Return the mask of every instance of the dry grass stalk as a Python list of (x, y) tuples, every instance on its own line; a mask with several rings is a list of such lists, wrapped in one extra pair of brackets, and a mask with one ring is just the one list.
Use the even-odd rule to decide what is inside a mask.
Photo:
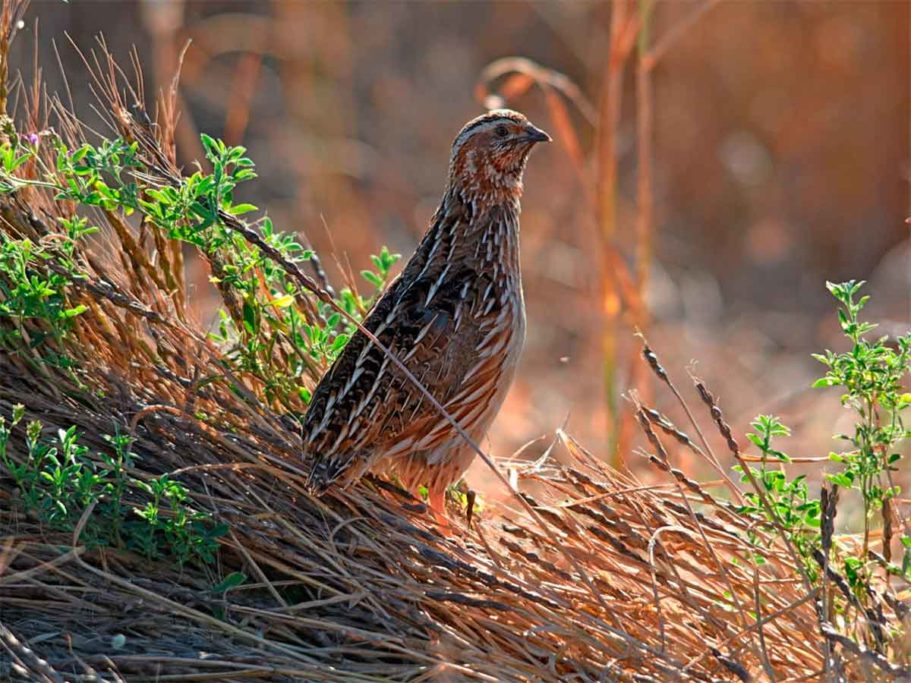
[[(623, 464), (632, 444), (636, 421), (632, 413), (621, 408), (618, 397), (624, 386), (637, 390), (648, 403), (651, 389), (645, 369), (637, 360), (635, 348), (631, 349), (625, 367), (621, 361), (622, 346), (620, 342), (624, 321), (633, 329), (648, 329), (649, 313), (646, 298), (653, 252), (655, 214), (653, 180), (654, 132), (653, 74), (668, 51), (719, 0), (704, 0), (652, 42), (652, 23), (656, 6), (653, 0), (618, 0), (611, 4), (609, 40), (604, 58), (604, 75), (597, 107), (567, 77), (523, 58), (513, 57), (496, 60), (483, 71), (476, 91), (477, 99), (490, 108), (513, 102), (537, 84), (543, 93), (554, 131), (571, 161), (590, 207), (593, 232), (596, 236), (600, 275), (598, 294), (603, 318), (602, 349), (612, 463)], [(634, 234), (635, 242), (632, 270), (617, 245), (619, 195), (618, 172), (620, 159), (618, 142), (623, 113), (624, 79), (632, 53), (636, 49), (635, 92), (636, 157), (637, 163)], [(587, 123), (594, 126), (596, 139), (593, 159), (587, 160), (580, 147), (578, 134), (561, 96), (571, 102)]]

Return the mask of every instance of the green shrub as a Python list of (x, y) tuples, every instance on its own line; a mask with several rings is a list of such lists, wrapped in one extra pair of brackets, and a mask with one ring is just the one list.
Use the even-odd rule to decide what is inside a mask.
[[(877, 326), (860, 320), (860, 313), (870, 297), (857, 295), (864, 282), (849, 281), (841, 284), (828, 283), (827, 287), (839, 304), (838, 317), (841, 328), (850, 345), (844, 352), (827, 351), (813, 356), (827, 367), (826, 373), (813, 387), (840, 388), (841, 403), (856, 413), (853, 434), (835, 434), (836, 439), (846, 444), (845, 450), (829, 453), (828, 460), (839, 465), (837, 472), (826, 474), (826, 479), (837, 488), (857, 490), (863, 502), (863, 546), (859, 556), (842, 556), (841, 565), (850, 584), (856, 588), (863, 585), (870, 572), (868, 552), (871, 528), (880, 521), (884, 528), (885, 557), (890, 558), (891, 500), (901, 492), (891, 476), (901, 458), (900, 445), (911, 436), (902, 418), (911, 405), (911, 396), (905, 384), (911, 374), (911, 333), (894, 339), (869, 336)], [(764, 515), (769, 523), (781, 527), (805, 561), (809, 575), (814, 579), (819, 575), (816, 554), (821, 546), (821, 501), (811, 495), (804, 475), (789, 479), (785, 465), (792, 460), (785, 452), (773, 446), (773, 439), (790, 436), (790, 430), (775, 416), (759, 415), (752, 424), (756, 431), (746, 435), (761, 453), (760, 467), (750, 467), (753, 477), (763, 489), (762, 497), (755, 491), (746, 493), (747, 504), (740, 508), (745, 512)], [(911, 581), (911, 538), (903, 537), (904, 556), (901, 568), (890, 567), (890, 571)], [(744, 481), (749, 479), (738, 465)]]
[(92, 458), (88, 448), (80, 444), (77, 429), (60, 430), (54, 438), (44, 437), (41, 422), (31, 421), (25, 428), (24, 455), (20, 460), (14, 457), (9, 446), (15, 429), (24, 417), (24, 407), (19, 405), (14, 408), (11, 421), (0, 415), (0, 464), (14, 481), (24, 508), (53, 531), (73, 532), (83, 517), (87, 516), (78, 540), (89, 548), (106, 547), (129, 548), (150, 559), (171, 556), (180, 564), (192, 561), (206, 563), (213, 561), (218, 546), (217, 539), (228, 531), (225, 526), (214, 522), (210, 515), (194, 508), (185, 486), (166, 474), (146, 481), (129, 474), (136, 457), (130, 452), (131, 439), (125, 435), (106, 436), (112, 452), (99, 452)]

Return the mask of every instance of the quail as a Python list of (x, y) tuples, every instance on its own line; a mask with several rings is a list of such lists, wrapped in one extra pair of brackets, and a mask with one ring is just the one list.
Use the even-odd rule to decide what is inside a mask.
[[(452, 144), (447, 184), (442, 199), (414, 255), (369, 312), (363, 324), (413, 374), (477, 444), (499, 411), (514, 375), (525, 337), (525, 317), (519, 258), (519, 216), (526, 160), (535, 145), (551, 138), (516, 111), (493, 110), (466, 123)], [(443, 514), (446, 488), (462, 476), (476, 452), (376, 344), (357, 331), (319, 383), (303, 420), (304, 453), (311, 466), (308, 484), (317, 495), (334, 485), (348, 486), (369, 471), (389, 473), (412, 492), (425, 485), (432, 510)]]

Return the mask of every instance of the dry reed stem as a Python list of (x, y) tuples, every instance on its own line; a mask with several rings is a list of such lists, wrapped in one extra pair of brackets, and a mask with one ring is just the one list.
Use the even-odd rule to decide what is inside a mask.
[[(651, 44), (652, 16), (657, 6), (650, 0), (618, 0), (612, 4), (604, 78), (597, 110), (592, 106), (579, 88), (563, 75), (524, 58), (510, 57), (497, 60), (485, 68), (476, 87), (476, 98), (489, 108), (502, 106), (520, 97), (536, 84), (542, 90), (556, 135), (571, 161), (593, 213), (599, 238), (600, 290), (603, 318), (602, 349), (613, 464), (621, 463), (632, 442), (636, 422), (631, 413), (620, 410), (617, 399), (618, 387), (625, 385), (635, 389), (648, 400), (651, 388), (643, 367), (631, 353), (627, 366), (627, 378), (621, 378), (618, 337), (623, 306), (629, 311), (629, 323), (636, 329), (648, 329), (649, 314), (645, 299), (653, 253), (654, 229), (653, 146), (654, 131), (653, 72), (670, 49), (717, 1), (705, 0)], [(622, 115), (623, 78), (633, 47), (637, 47), (635, 91), (636, 154), (637, 164), (634, 272), (630, 272), (616, 246), (618, 188), (617, 171), (619, 162), (616, 142)], [(576, 108), (596, 130), (595, 177), (591, 179), (578, 136), (559, 93), (574, 104)], [(494, 82), (499, 82), (497, 93), (492, 92)]]

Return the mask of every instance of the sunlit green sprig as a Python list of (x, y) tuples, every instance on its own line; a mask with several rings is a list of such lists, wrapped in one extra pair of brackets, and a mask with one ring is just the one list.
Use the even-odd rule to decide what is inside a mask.
[[(848, 351), (840, 353), (829, 351), (813, 356), (827, 367), (827, 373), (813, 385), (816, 387), (842, 387), (841, 403), (855, 412), (856, 418), (853, 434), (836, 435), (838, 439), (849, 444), (847, 449), (829, 454), (831, 460), (841, 464), (841, 471), (827, 475), (830, 481), (844, 488), (858, 490), (862, 496), (864, 507), (864, 548), (866, 548), (875, 512), (882, 510), (885, 501), (899, 494), (900, 488), (892, 483), (891, 475), (901, 458), (898, 444), (911, 437), (903, 419), (911, 403), (911, 396), (907, 384), (911, 368), (911, 333), (890, 340), (886, 337), (868, 338), (877, 326), (858, 317), (870, 297), (857, 295), (864, 282), (849, 281), (841, 284), (827, 283), (828, 289), (840, 304), (838, 315), (842, 331), (852, 344)], [(908, 555), (910, 541), (906, 543), (906, 567), (911, 568), (911, 559)]]
[[(212, 282), (239, 305), (222, 309), (213, 338), (225, 346), (225, 357), (234, 370), (251, 374), (261, 381), (265, 398), (293, 410), (296, 402), (308, 402), (311, 384), (339, 354), (356, 328), (324, 304), (308, 299), (308, 306), (300, 306), (306, 296), (280, 266), (240, 235), (222, 225), (219, 211), (238, 217), (258, 210), (253, 204), (234, 201), (238, 186), (256, 177), (255, 168), (244, 147), (228, 145), (207, 135), (200, 136), (211, 172), (200, 169), (172, 184), (152, 184), (139, 156), (137, 143), (116, 139), (72, 149), (50, 131), (34, 139), (12, 138), (0, 145), (0, 192), (15, 192), (28, 185), (53, 190), (55, 200), (130, 216), (135, 214), (173, 240), (196, 246), (213, 264)], [(23, 270), (37, 269), (41, 274), (30, 290), (19, 288), (12, 304), (55, 323), (52, 327), (59, 336), (66, 331), (50, 306), (66, 306), (66, 286), (80, 276), (73, 255), (79, 240), (98, 229), (76, 215), (62, 222), (70, 241), (47, 258), (64, 259), (72, 272), (52, 274), (41, 268), (41, 251), (26, 243), (14, 247), (20, 262), (7, 265), (19, 268), (11, 280), (18, 283)], [(372, 260), (374, 267), (361, 273), (370, 288), (363, 294), (344, 288), (337, 297), (338, 304), (359, 320), (390, 280), (392, 268), (400, 256), (384, 248)], [(277, 230), (267, 215), (254, 223), (264, 240), (290, 262), (306, 262), (315, 255), (293, 235)], [(47, 168), (39, 153), (40, 145), (52, 145), (54, 165)], [(19, 177), (31, 160), (39, 177)], [(63, 308), (71, 316), (82, 312), (78, 307)], [(318, 316), (307, 315), (306, 308), (316, 309)], [(45, 305), (36, 311), (37, 302)]]

